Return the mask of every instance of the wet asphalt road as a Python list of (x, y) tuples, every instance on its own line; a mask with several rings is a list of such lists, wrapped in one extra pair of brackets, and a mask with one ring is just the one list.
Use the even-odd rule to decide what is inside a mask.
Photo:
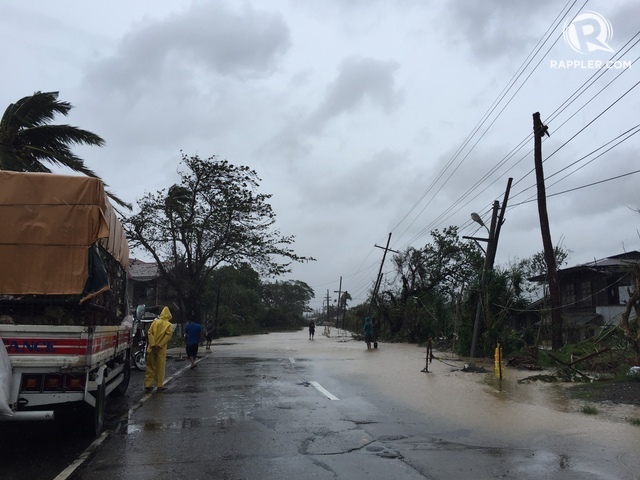
[[(38, 422), (0, 423), (0, 480), (46, 480), (55, 478), (82, 454), (95, 441), (80, 434), (80, 425), (67, 422), (57, 422)], [(110, 431), (117, 430), (121, 422), (126, 420), (126, 415), (129, 410), (139, 404), (144, 395), (143, 382), (144, 373), (132, 367), (130, 384), (126, 395), (120, 398), (108, 397), (106, 402), (105, 421), (105, 430)], [(186, 362), (178, 350), (174, 350), (167, 362), (167, 376), (174, 375), (186, 366)]]
[(230, 479), (333, 478), (407, 478), (425, 478), (402, 460), (402, 455), (390, 444), (408, 437), (400, 432), (403, 427), (398, 425), (394, 434), (384, 426), (385, 435), (368, 431), (365, 427), (384, 422), (383, 415), (368, 403), (357, 398), (344, 401), (334, 400), (313, 386), (311, 378), (318, 378), (308, 360), (283, 357), (239, 357), (232, 354), (204, 357), (196, 369), (187, 371), (171, 382), (166, 392), (153, 394), (99, 450), (97, 454), (72, 478), (85, 479)]
[[(133, 372), (130, 394), (120, 404), (109, 402), (108, 436), (68, 478), (101, 480), (132, 479), (357, 479), (580, 479), (637, 479), (640, 471), (637, 456), (598, 442), (598, 438), (586, 438), (581, 432), (547, 431), (518, 439), (517, 433), (507, 439), (455, 422), (456, 411), (431, 411), (419, 405), (412, 407), (400, 390), (396, 395), (383, 395), (377, 385), (357, 370), (376, 369), (393, 361), (390, 346), (371, 353), (362, 351), (362, 345), (348, 344), (349, 351), (332, 351), (334, 339), (318, 339), (313, 353), (289, 334), (273, 334), (242, 341), (217, 343), (211, 356), (203, 349), (197, 369), (189, 370), (185, 361), (168, 360), (167, 376), (171, 378), (166, 392), (147, 395), (142, 391), (142, 372)], [(1, 444), (3, 452), (13, 448), (13, 464), (2, 463), (2, 479), (53, 479), (89, 444), (72, 438), (61, 441), (50, 432), (39, 447), (39, 462), (33, 462), (26, 444)], [(31, 476), (14, 476), (19, 463), (31, 462)], [(284, 339), (283, 345), (260, 345), (276, 338)], [(441, 372), (430, 378), (436, 382), (447, 381)], [(628, 449), (637, 452), (635, 444)]]

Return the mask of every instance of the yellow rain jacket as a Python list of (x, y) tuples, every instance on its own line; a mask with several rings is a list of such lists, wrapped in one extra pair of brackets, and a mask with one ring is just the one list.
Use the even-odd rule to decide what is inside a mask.
[(145, 389), (151, 388), (154, 382), (158, 388), (163, 388), (164, 386), (167, 347), (173, 333), (173, 327), (170, 321), (172, 317), (168, 307), (164, 307), (160, 316), (153, 321), (147, 334), (148, 338), (147, 362), (145, 372), (144, 385)]
[[(173, 327), (170, 321), (172, 318), (169, 308), (165, 306), (162, 311), (159, 317), (153, 321), (148, 331), (148, 352), (152, 352), (154, 350), (161, 354), (166, 354), (167, 346), (173, 334)], [(158, 351), (152, 347), (159, 347), (160, 351)]]

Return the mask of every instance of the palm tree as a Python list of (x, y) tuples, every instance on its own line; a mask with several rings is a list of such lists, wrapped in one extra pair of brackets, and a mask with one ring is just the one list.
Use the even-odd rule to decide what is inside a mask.
[[(7, 170), (23, 172), (52, 172), (43, 161), (58, 166), (63, 166), (91, 177), (100, 178), (92, 170), (85, 166), (84, 161), (70, 150), (70, 146), (76, 144), (102, 146), (106, 143), (101, 137), (91, 132), (69, 125), (51, 125), (50, 123), (57, 114), (67, 115), (72, 106), (69, 102), (58, 101), (58, 92), (36, 92), (32, 95), (24, 97), (6, 109), (0, 121), (0, 170)], [(119, 205), (131, 209), (130, 205), (108, 192), (106, 193)]]

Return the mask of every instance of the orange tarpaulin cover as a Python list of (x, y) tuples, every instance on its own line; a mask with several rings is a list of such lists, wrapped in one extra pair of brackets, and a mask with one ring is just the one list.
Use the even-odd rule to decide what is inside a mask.
[(0, 294), (48, 294), (53, 295), (82, 294), (88, 275), (88, 249), (98, 240), (124, 268), (128, 269), (129, 250), (123, 229), (105, 195), (102, 181), (94, 178), (43, 173), (24, 173), (0, 171)]

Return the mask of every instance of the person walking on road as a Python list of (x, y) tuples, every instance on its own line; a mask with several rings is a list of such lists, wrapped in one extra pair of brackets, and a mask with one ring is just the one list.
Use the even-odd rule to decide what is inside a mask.
[(172, 318), (169, 308), (165, 306), (160, 315), (151, 324), (147, 333), (148, 346), (144, 382), (145, 391), (152, 391), (154, 380), (158, 391), (165, 391), (164, 385), (167, 347), (173, 333), (173, 325), (169, 322)]
[(186, 353), (188, 358), (191, 363), (191, 369), (196, 368), (197, 366), (196, 362), (199, 344), (201, 340), (202, 334), (202, 326), (196, 321), (192, 322), (188, 322), (185, 326), (183, 331), (186, 337)]
[(206, 350), (210, 350), (211, 348), (211, 343), (213, 338), (214, 328), (214, 324), (210, 322), (206, 325), (205, 330), (206, 330), (205, 334), (206, 344)]
[(312, 320), (310, 320), (309, 325), (309, 339), (312, 341), (315, 333), (315, 322)]
[(367, 345), (367, 349), (370, 350), (371, 348), (371, 343), (373, 340), (373, 326), (369, 317), (366, 317), (365, 320), (363, 328), (364, 338), (365, 341)]

